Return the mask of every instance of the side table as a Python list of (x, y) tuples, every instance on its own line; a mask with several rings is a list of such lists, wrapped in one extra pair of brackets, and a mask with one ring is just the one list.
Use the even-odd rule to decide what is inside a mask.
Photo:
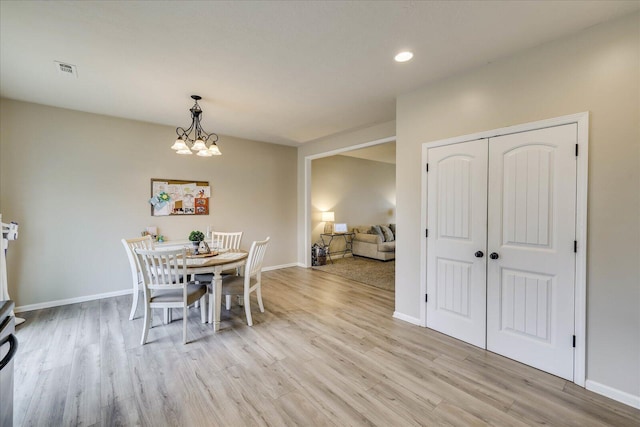
[[(346, 232), (344, 233), (325, 233), (319, 234), (323, 245), (326, 249), (326, 254), (331, 262), (333, 263), (332, 255), (342, 254), (343, 259), (347, 253), (351, 253), (353, 256), (352, 249), (352, 240), (356, 233), (350, 232)], [(343, 238), (345, 243), (345, 249), (338, 251), (331, 251), (330, 245), (334, 238)], [(328, 242), (325, 240), (327, 238)]]

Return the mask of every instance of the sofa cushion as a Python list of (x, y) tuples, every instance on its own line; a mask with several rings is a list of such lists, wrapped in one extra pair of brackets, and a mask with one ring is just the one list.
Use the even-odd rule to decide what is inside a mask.
[(384, 225), (380, 225), (380, 228), (383, 233), (385, 238), (384, 240), (387, 242), (391, 242), (395, 240), (394, 234), (390, 228), (390, 227)]
[(379, 236), (382, 240), (383, 243), (385, 241), (385, 237), (379, 225), (373, 225), (371, 228), (371, 234), (375, 234)]
[(352, 231), (355, 233), (367, 233), (370, 231), (371, 225), (354, 225)]
[(393, 233), (395, 239), (396, 235), (396, 224), (389, 224), (389, 227)]
[(395, 242), (384, 242), (379, 244), (378, 243), (378, 248), (377, 248), (379, 252), (395, 252)]
[(381, 237), (375, 234), (363, 233), (357, 233), (354, 237), (353, 241), (359, 241), (378, 245), (376, 244), (382, 243)]

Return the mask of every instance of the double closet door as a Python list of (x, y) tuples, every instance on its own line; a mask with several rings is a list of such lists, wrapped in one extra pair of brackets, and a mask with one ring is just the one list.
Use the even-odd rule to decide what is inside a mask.
[(427, 175), (427, 326), (467, 342), (573, 381), (574, 350), (573, 346), (574, 324), (576, 190), (576, 161), (577, 125), (570, 124), (428, 149), (429, 171)]

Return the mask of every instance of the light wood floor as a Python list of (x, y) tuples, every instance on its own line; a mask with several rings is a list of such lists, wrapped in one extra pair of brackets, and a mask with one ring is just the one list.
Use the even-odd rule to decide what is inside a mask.
[(258, 425), (343, 426), (481, 425), (640, 426), (640, 411), (590, 392), (558, 378), (463, 343), (430, 330), (392, 319), (394, 294), (312, 269), (291, 268), (263, 273), (265, 313), (254, 310), (254, 327), (247, 327), (240, 307), (222, 313), (222, 331), (215, 336), (208, 325), (199, 324), (198, 310), (190, 310), (188, 345), (181, 345), (181, 320), (175, 312), (173, 324), (161, 325), (161, 314), (156, 315), (147, 346), (139, 346), (143, 319), (128, 320), (131, 296), (121, 297), (23, 313), (28, 322), (18, 328), (19, 348), (16, 368), (15, 425), (42, 426), (140, 425), (151, 426), (251, 426)]

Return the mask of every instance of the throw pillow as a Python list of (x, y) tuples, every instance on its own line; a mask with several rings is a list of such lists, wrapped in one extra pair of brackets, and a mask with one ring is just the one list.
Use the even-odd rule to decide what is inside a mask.
[(383, 225), (381, 225), (380, 228), (383, 233), (385, 238), (384, 240), (387, 242), (391, 242), (395, 240), (394, 235), (390, 227)]
[(396, 235), (396, 224), (389, 224), (389, 227), (393, 233), (395, 239)]
[(380, 226), (376, 225), (373, 225), (370, 230), (371, 234), (375, 234), (379, 236), (383, 242), (385, 241), (385, 237), (384, 234), (381, 229)]

